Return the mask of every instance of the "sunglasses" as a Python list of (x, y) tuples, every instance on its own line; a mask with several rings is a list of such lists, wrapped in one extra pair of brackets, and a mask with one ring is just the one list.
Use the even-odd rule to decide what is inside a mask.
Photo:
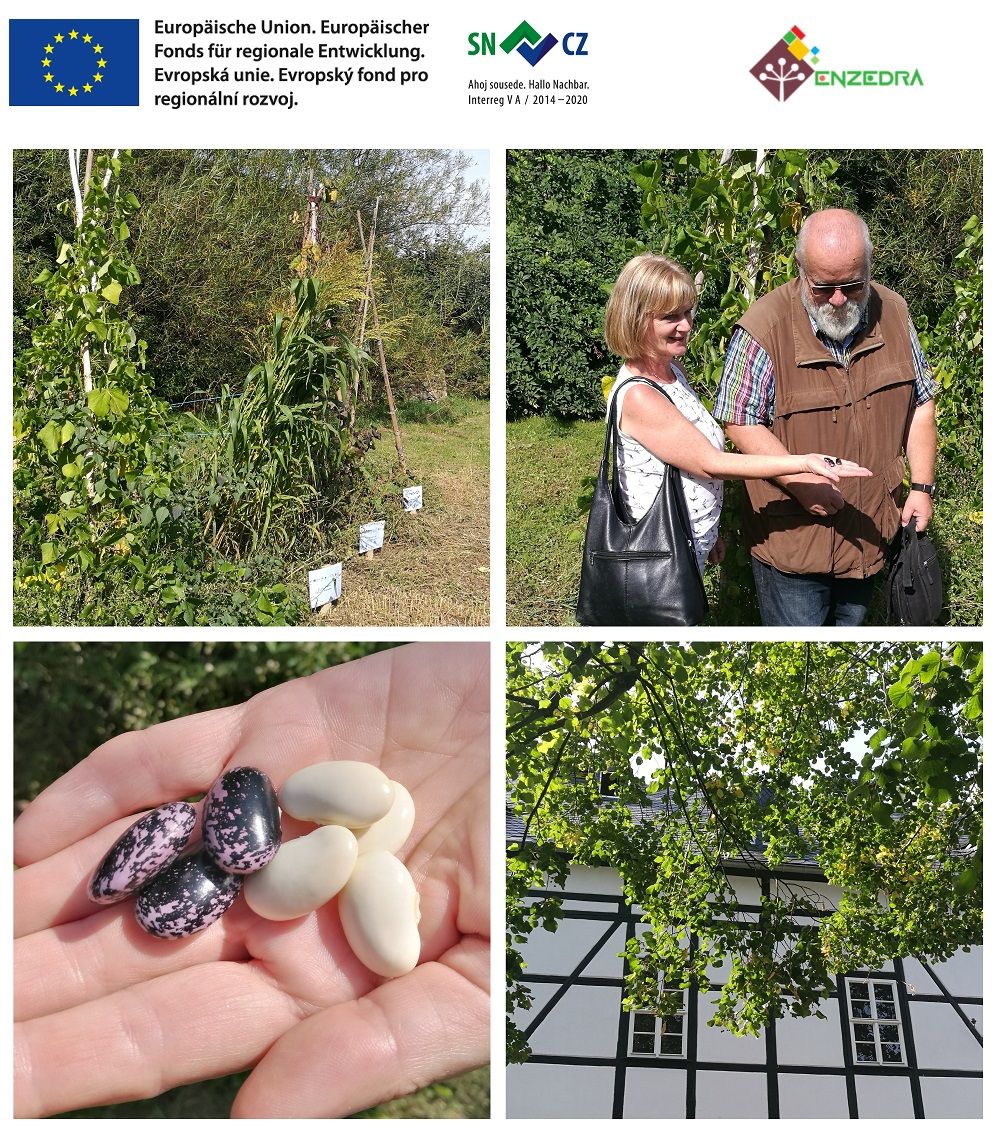
[(838, 289), (846, 298), (853, 298), (861, 295), (868, 284), (868, 280), (866, 279), (824, 284), (814, 283), (806, 277), (809, 286), (812, 292), (818, 296), (831, 297)]

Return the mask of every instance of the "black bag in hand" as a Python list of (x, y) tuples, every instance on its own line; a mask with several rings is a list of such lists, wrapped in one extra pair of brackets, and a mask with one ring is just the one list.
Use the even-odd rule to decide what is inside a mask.
[(888, 622), (894, 624), (927, 626), (934, 625), (943, 607), (943, 587), (940, 567), (935, 546), (927, 533), (916, 531), (916, 516), (912, 516), (909, 523), (900, 530), (898, 548), (889, 570), (887, 587)]
[[(678, 469), (667, 463), (658, 495), (647, 513), (634, 523), (626, 518), (621, 498), (616, 465), (614, 477), (609, 477), (610, 461), (617, 458), (619, 440), (617, 396), (631, 382), (626, 382), (617, 389), (610, 405), (603, 456), (588, 520), (576, 617), (581, 625), (694, 626), (702, 621), (707, 611), (707, 598), (694, 547), (686, 501), (683, 496)], [(668, 396), (657, 382), (636, 378)]]

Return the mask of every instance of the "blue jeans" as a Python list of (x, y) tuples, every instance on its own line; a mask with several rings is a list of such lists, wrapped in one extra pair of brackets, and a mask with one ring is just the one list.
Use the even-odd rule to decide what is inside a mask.
[(769, 626), (856, 626), (863, 623), (876, 583), (876, 576), (864, 579), (837, 578), (830, 574), (786, 574), (751, 557), (762, 625)]

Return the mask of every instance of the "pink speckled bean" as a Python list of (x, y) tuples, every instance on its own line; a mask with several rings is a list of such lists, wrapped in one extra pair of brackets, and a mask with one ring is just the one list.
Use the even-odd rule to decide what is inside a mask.
[(120, 901), (140, 889), (170, 865), (183, 851), (195, 826), (197, 815), (194, 806), (184, 802), (174, 802), (159, 807), (138, 820), (125, 831), (109, 851), (93, 875), (89, 889), (90, 900), (100, 904), (108, 904)]
[(221, 775), (204, 799), (203, 826), (204, 848), (218, 867), (229, 873), (248, 874), (263, 868), (276, 854), (281, 842), (280, 815), (276, 793), (268, 777), (258, 769), (251, 767), (239, 767)]

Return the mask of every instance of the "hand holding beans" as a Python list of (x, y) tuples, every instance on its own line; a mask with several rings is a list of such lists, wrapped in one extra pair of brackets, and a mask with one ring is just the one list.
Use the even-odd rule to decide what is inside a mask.
[[(15, 825), (15, 1110), (28, 1118), (157, 1093), (177, 1085), (256, 1066), (235, 1100), (233, 1115), (247, 1117), (341, 1116), (484, 1062), (488, 1047), (488, 648), (484, 644), (419, 644), (394, 649), (271, 689), (242, 705), (184, 718), (111, 740), (38, 796)], [(254, 767), (280, 788), (282, 847), (257, 873), (224, 873), (245, 889), (225, 914), (196, 934), (154, 939), (135, 922), (132, 906), (149, 893), (157, 878), (117, 903), (94, 904), (90, 887), (94, 870), (142, 812), (170, 800), (198, 796), (226, 772)], [(346, 890), (323, 900), (336, 876), (317, 884), (319, 859), (352, 874), (364, 855), (398, 857), (419, 895), (418, 964), (388, 982), (357, 958), (342, 921)], [(376, 766), (393, 786), (387, 811), (362, 830), (290, 816), (281, 789), (305, 768), (343, 760)], [(282, 857), (293, 849), (307, 861), (285, 866)], [(128, 856), (109, 862), (113, 872), (128, 869)], [(217, 852), (231, 842), (220, 824)], [(353, 838), (359, 856), (349, 866)]]

